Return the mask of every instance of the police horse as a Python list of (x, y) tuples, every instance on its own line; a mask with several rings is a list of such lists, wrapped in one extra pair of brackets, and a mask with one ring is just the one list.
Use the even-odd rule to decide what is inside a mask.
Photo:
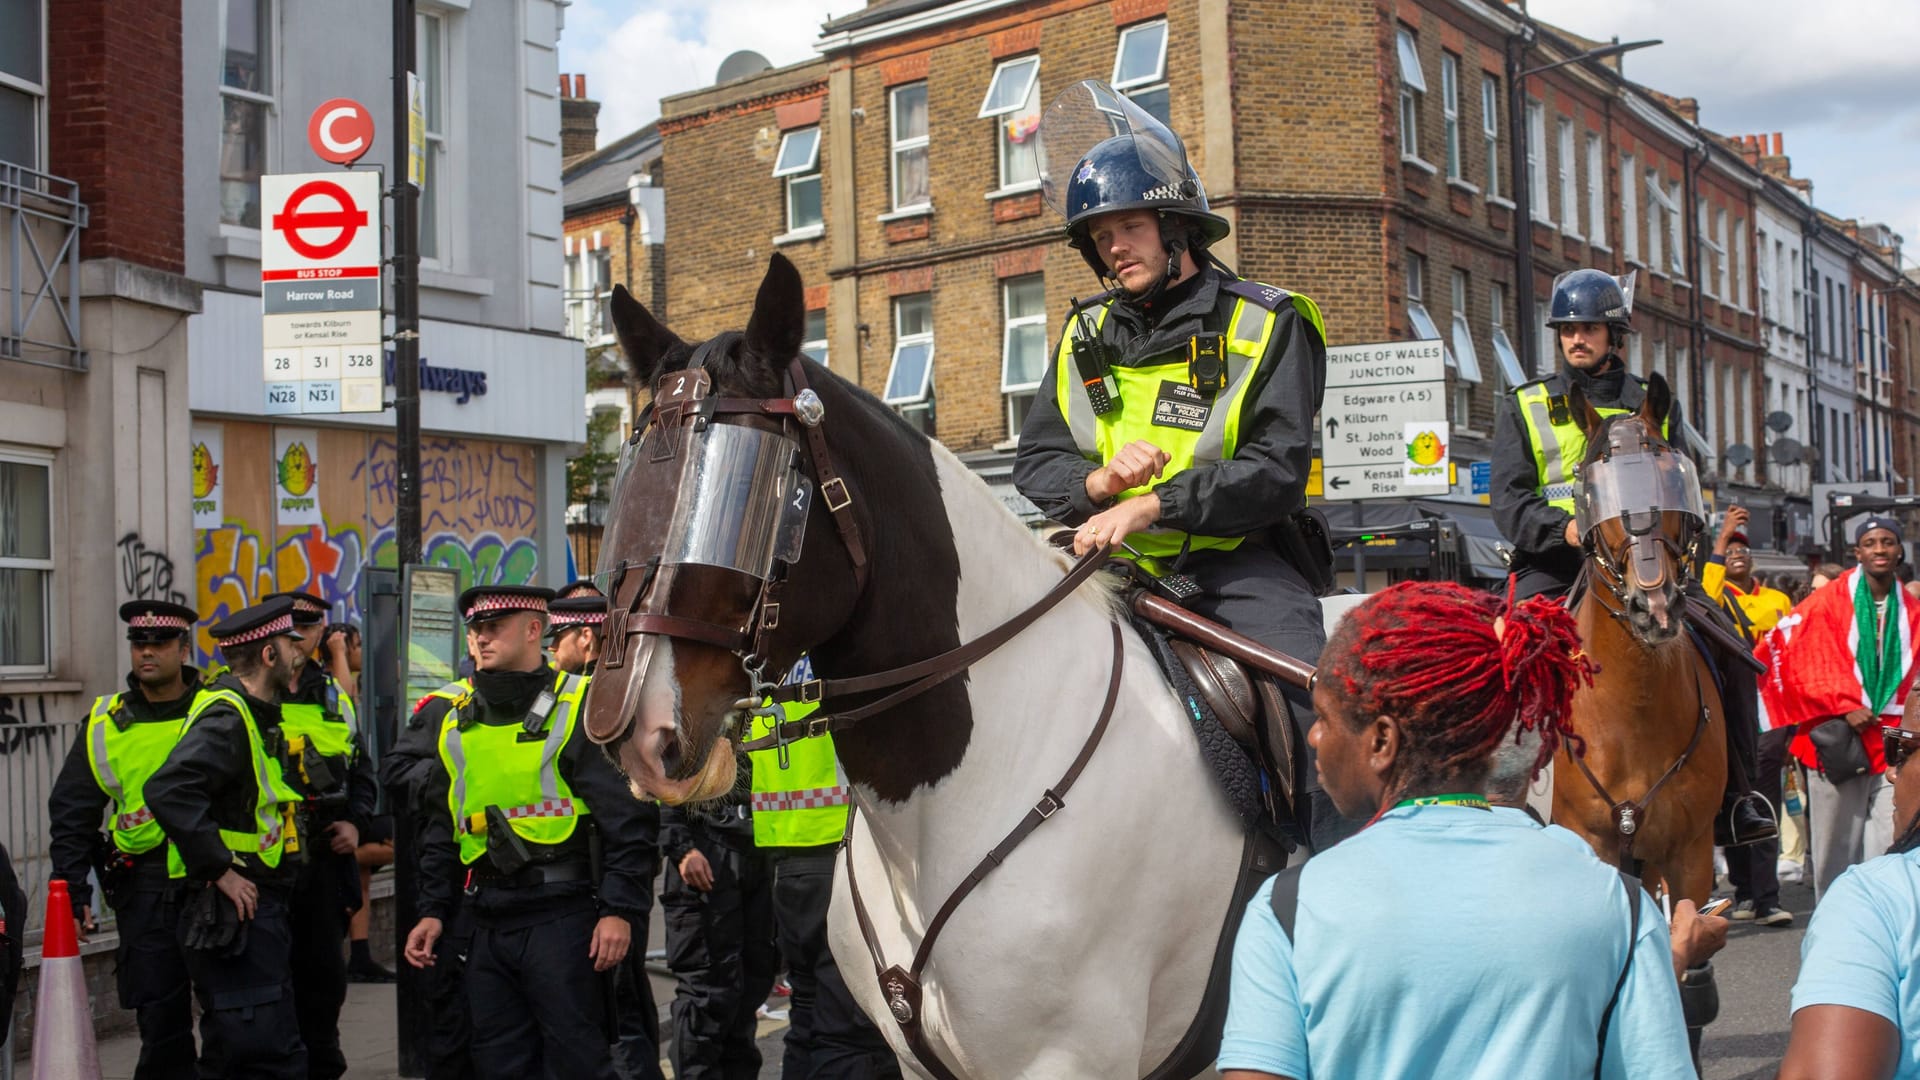
[[(1722, 701), (1713, 670), (1687, 629), (1710, 633), (1704, 612), (1690, 619), (1685, 592), (1688, 553), (1706, 518), (1693, 465), (1661, 435), (1673, 399), (1665, 380), (1655, 372), (1639, 410), (1603, 418), (1575, 388), (1568, 404), (1588, 438), (1577, 505), (1578, 528), (1587, 539), (1587, 562), (1571, 600), (1585, 647), (1598, 672), (1575, 698), (1572, 726), (1580, 742), (1563, 746), (1554, 763), (1552, 821), (1585, 837), (1600, 857), (1679, 897), (1705, 903), (1713, 887), (1713, 819), (1720, 806), (1728, 766)], [(1752, 677), (1742, 668), (1728, 677)]]
[[(1188, 714), (1138, 635), (1125, 629), (1115, 587), (1037, 541), (969, 469), (869, 395), (799, 355), (804, 308), (800, 275), (775, 254), (745, 330), (688, 346), (616, 286), (612, 317), (635, 376), (654, 386), (653, 418), (624, 452), (601, 568), (613, 611), (586, 713), (589, 734), (616, 757), (638, 794), (677, 804), (709, 798), (733, 785), (749, 711), (767, 694), (826, 706), (756, 742), (804, 737), (827, 717), (856, 805), (831, 907), (830, 944), (852, 990), (909, 1068), (935, 1078), (1191, 1076), (1209, 1067), (1219, 1033), (1225, 950), (1253, 884), (1279, 864), (1247, 858), (1254, 845), (1197, 751)], [(778, 690), (771, 684), (804, 650), (819, 681)]]

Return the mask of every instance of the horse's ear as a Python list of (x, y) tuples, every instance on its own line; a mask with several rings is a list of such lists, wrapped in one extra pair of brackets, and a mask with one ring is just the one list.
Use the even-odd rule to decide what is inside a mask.
[(1577, 384), (1568, 389), (1567, 400), (1570, 413), (1590, 443), (1602, 428), (1604, 421), (1583, 391)]
[(1654, 371), (1648, 376), (1645, 396), (1639, 415), (1655, 431), (1659, 431), (1669, 417), (1674, 401), (1673, 392), (1661, 372)]
[(610, 304), (611, 317), (618, 340), (636, 379), (643, 385), (650, 385), (663, 367), (669, 354), (685, 345), (681, 339), (652, 316), (645, 306), (635, 299), (621, 283), (613, 286)]
[(781, 370), (798, 353), (804, 336), (805, 302), (804, 286), (800, 274), (790, 261), (776, 252), (771, 257), (745, 331), (745, 345), (755, 357)]

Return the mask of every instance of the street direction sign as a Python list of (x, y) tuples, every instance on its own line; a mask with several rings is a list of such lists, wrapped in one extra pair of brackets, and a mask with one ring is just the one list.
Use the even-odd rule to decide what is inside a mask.
[(373, 412), (382, 409), (382, 355), (380, 177), (370, 170), (335, 173), (270, 175), (262, 177), (262, 196), (269, 227), (262, 231), (263, 372), (267, 413)]
[(350, 165), (371, 149), (375, 132), (373, 117), (363, 105), (350, 99), (334, 98), (321, 104), (311, 116), (308, 127), (309, 143), (314, 152), (325, 161), (341, 165)]
[(1413, 341), (1332, 347), (1327, 350), (1327, 383), (1321, 411), (1324, 498), (1330, 500), (1386, 499), (1446, 493), (1450, 486), (1450, 428), (1448, 424), (1444, 344), (1439, 341)]

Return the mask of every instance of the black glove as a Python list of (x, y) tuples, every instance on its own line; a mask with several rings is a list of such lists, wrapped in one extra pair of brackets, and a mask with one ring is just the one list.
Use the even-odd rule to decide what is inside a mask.
[(208, 883), (186, 901), (182, 914), (181, 938), (184, 948), (207, 951), (217, 956), (232, 957), (240, 955), (246, 948), (247, 925), (240, 917), (232, 902), (214, 885)]

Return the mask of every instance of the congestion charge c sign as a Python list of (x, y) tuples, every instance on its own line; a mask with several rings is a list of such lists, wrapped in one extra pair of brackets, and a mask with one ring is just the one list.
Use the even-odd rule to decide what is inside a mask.
[[(272, 216), (271, 226), (283, 235), (289, 247), (305, 258), (318, 261), (333, 257), (348, 247), (361, 227), (368, 225), (368, 213), (357, 206), (344, 188), (330, 181), (316, 180), (301, 185), (289, 195), (283, 211)], [(334, 200), (337, 209), (304, 211), (302, 207), (314, 197)], [(301, 235), (303, 231), (337, 229), (337, 235), (330, 240), (310, 241)]]

